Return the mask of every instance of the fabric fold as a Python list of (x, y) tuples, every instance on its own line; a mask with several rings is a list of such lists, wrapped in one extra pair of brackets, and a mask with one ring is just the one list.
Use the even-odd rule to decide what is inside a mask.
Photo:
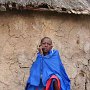
[[(57, 50), (52, 50), (54, 51), (51, 50), (48, 55), (44, 56), (39, 53), (38, 52), (36, 60), (32, 65), (32, 66), (30, 70), (30, 75), (27, 82), (26, 89), (24, 90), (37, 90), (34, 88), (39, 87), (40, 83), (40, 79), (42, 79), (42, 86), (45, 87), (46, 87), (46, 84), (48, 80), (49, 80), (51, 76), (55, 75), (60, 80), (61, 86), (61, 90), (70, 90), (70, 79), (68, 77), (68, 75), (67, 75), (63, 65), (60, 58), (59, 53)], [(31, 89), (30, 86), (33, 86), (34, 89)]]

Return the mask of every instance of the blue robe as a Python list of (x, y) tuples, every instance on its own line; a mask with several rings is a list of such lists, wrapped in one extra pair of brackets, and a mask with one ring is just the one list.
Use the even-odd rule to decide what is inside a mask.
[[(61, 86), (61, 89), (59, 90), (70, 90), (70, 80), (67, 75), (64, 68), (60, 58), (59, 53), (57, 50), (51, 50), (48, 55), (44, 56), (39, 53), (37, 55), (36, 61), (34, 62), (30, 70), (30, 75), (27, 82), (26, 89), (24, 90), (36, 90), (34, 89), (40, 86), (43, 87), (41, 86), (45, 87), (48, 79), (53, 75), (55, 75), (59, 78)], [(41, 79), (39, 78), (42, 78), (42, 81), (40, 81)], [(43, 83), (40, 83), (41, 82)]]

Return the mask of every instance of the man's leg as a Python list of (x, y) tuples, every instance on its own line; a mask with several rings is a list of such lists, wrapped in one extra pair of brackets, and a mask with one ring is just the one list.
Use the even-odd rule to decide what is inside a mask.
[(58, 83), (56, 79), (53, 83), (54, 90), (60, 90), (58, 86)]

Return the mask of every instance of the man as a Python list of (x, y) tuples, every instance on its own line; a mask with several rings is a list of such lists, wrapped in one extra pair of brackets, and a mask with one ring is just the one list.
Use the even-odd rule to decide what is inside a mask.
[(53, 50), (52, 47), (53, 47), (52, 44), (52, 40), (48, 37), (43, 37), (45, 38), (41, 39), (40, 45), (38, 49), (39, 51), (37, 55), (36, 61), (33, 64), (31, 68), (29, 79), (28, 78), (26, 89), (24, 90), (70, 90), (70, 81), (66, 73), (60, 58), (59, 53), (57, 50)]

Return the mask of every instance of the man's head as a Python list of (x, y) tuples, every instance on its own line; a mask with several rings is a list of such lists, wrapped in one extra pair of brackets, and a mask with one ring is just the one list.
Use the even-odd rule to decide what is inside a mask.
[(52, 41), (49, 37), (46, 37), (42, 38), (40, 43), (42, 47), (43, 53), (47, 53), (46, 54), (51, 50), (53, 46), (52, 45)]

